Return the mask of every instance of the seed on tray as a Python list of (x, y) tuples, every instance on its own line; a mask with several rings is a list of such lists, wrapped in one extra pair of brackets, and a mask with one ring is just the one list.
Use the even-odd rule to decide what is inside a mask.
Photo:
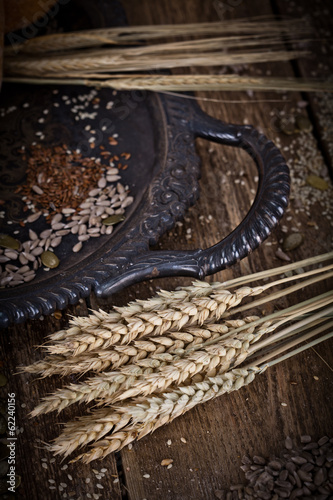
[(65, 236), (71, 232), (69, 229), (60, 229), (62, 230), (57, 230), (55, 234), (57, 236)]
[(57, 247), (61, 242), (62, 241), (62, 237), (60, 236), (58, 236), (54, 238), (51, 242), (50, 246), (53, 248)]
[[(34, 224), (42, 215), (49, 227), (37, 232), (36, 226), (28, 227), (29, 241), (21, 241), (6, 234), (0, 234), (0, 263), (5, 265), (8, 261), (10, 267), (0, 269), (0, 279), (3, 286), (15, 286), (34, 277), (38, 268), (43, 264), (45, 271), (59, 266), (59, 259), (51, 250), (60, 245), (66, 235), (78, 235), (78, 242), (72, 246), (73, 253), (81, 250), (84, 242), (93, 237), (112, 234), (113, 225), (124, 220), (123, 212), (133, 201), (133, 197), (128, 195), (130, 188), (121, 184), (119, 169), (115, 167), (113, 161), (118, 161), (121, 169), (125, 167), (121, 162), (131, 157), (130, 153), (122, 153), (117, 156), (112, 156), (110, 151), (103, 150), (100, 158), (83, 157), (78, 149), (73, 151), (66, 145), (47, 147), (35, 143), (29, 148), (21, 147), (21, 153), (27, 165), (25, 183), (17, 187), (15, 191), (25, 204), (24, 211), (28, 215), (19, 225)], [(110, 140), (114, 146), (119, 143), (114, 136)], [(37, 136), (41, 138), (44, 134), (41, 130)], [(15, 221), (8, 220), (7, 224), (15, 224)], [(17, 261), (18, 266), (13, 265), (10, 261)], [(20, 234), (19, 230), (15, 230), (13, 234)], [(108, 163), (103, 165), (103, 160)]]
[(6, 249), (4, 255), (10, 259), (12, 260), (16, 260), (17, 259), (19, 254), (18, 253), (17, 251), (13, 250)]
[(62, 219), (62, 214), (60, 213), (56, 213), (58, 214), (55, 214), (51, 220), (51, 225), (53, 226), (55, 224), (59, 223)]
[(40, 212), (33, 213), (27, 217), (27, 221), (28, 223), (32, 223), (38, 220), (40, 216), (43, 213), (39, 211)]
[(35, 185), (33, 185), (32, 188), (33, 191), (39, 195), (45, 194), (44, 193), (44, 192), (39, 186)]
[(28, 264), (29, 260), (28, 262), (28, 259), (22, 254), (19, 255), (19, 260), (22, 265), (24, 265)]
[(79, 234), (78, 239), (80, 242), (88, 241), (90, 239), (90, 235), (88, 234), (82, 234), (84, 235), (80, 235)]
[(44, 251), (41, 255), (41, 261), (44, 266), (48, 268), (57, 268), (60, 262), (58, 258), (53, 252), (49, 251)]
[(20, 242), (16, 239), (6, 234), (0, 234), (0, 246), (4, 248), (10, 248), (8, 249), (18, 250), (20, 247)]
[(52, 233), (52, 229), (49, 229), (42, 231), (39, 236), (40, 236), (41, 239), (47, 239)]
[(65, 215), (69, 215), (75, 213), (75, 209), (73, 208), (64, 208), (63, 207), (62, 212)]
[(80, 241), (75, 245), (73, 246), (72, 251), (75, 253), (79, 252), (82, 248), (82, 241)]
[(125, 218), (123, 215), (119, 214), (114, 214), (116, 215), (112, 215), (103, 220), (102, 223), (104, 225), (111, 226), (123, 221)]

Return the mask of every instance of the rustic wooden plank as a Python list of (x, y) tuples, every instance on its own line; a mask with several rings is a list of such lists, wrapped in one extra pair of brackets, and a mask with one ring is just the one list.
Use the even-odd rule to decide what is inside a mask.
[[(36, 405), (42, 396), (54, 391), (59, 385), (59, 378), (55, 377), (39, 380), (33, 375), (17, 375), (18, 367), (26, 365), (42, 357), (42, 352), (36, 348), (44, 343), (46, 336), (67, 326), (69, 315), (88, 315), (88, 309), (85, 301), (81, 300), (77, 306), (71, 306), (63, 313), (61, 318), (57, 320), (54, 316), (46, 317), (41, 320), (28, 321), (23, 325), (16, 325), (9, 328), (7, 332), (1, 331), (1, 357), (3, 365), (0, 370), (5, 373), (8, 379), (8, 384), (0, 389), (0, 397), (6, 407), (8, 393), (15, 393), (16, 405), (16, 426), (18, 430), (16, 445), (16, 473), (21, 476), (21, 485), (17, 491), (17, 498), (24, 500), (66, 498), (85, 499), (89, 493), (92, 497), (102, 492), (96, 485), (101, 484), (106, 491), (116, 500), (121, 498), (120, 483), (114, 482), (118, 477), (117, 465), (115, 456), (111, 456), (101, 464), (87, 465), (77, 463), (71, 464), (59, 457), (54, 458), (45, 448), (45, 444), (50, 442), (59, 434), (59, 424), (64, 420), (53, 413), (34, 419), (30, 419), (29, 414)], [(71, 419), (80, 413), (80, 408), (71, 408), (66, 411), (66, 419)], [(75, 377), (66, 377), (62, 383), (74, 382)], [(98, 474), (104, 468), (104, 473)]]
[[(307, 44), (309, 50), (314, 53), (308, 57), (300, 58), (295, 61), (295, 68), (298, 74), (305, 78), (313, 78), (325, 80), (331, 79), (333, 68), (333, 50), (331, 41), (333, 30), (333, 7), (332, 2), (325, 2), (325, 0), (319, 0), (314, 3), (306, 1), (300, 4), (286, 1), (287, 0), (276, 0), (276, 11), (283, 15), (309, 18), (313, 31), (312, 41)], [(329, 92), (324, 94), (318, 93), (303, 93), (304, 103), (308, 102), (307, 111), (314, 125), (314, 131), (332, 175), (333, 154), (332, 139), (332, 124), (333, 102), (332, 96)]]
[[(315, 437), (332, 431), (332, 418), (326, 401), (332, 386), (330, 370), (315, 353), (311, 352), (300, 356), (263, 374), (249, 387), (196, 408), (133, 446), (131, 450), (124, 449), (121, 453), (130, 500), (163, 498), (167, 499), (214, 498), (214, 491), (245, 480), (239, 468), (243, 453), (266, 455), (280, 451), (285, 435), (298, 436), (307, 432)], [(251, 198), (254, 171), (243, 153), (199, 140), (198, 151), (202, 161), (201, 198), (189, 212), (182, 226), (178, 226), (161, 239), (158, 248), (180, 248), (204, 247), (215, 243), (241, 220)], [(293, 260), (331, 249), (329, 220), (321, 219), (318, 205), (310, 216), (299, 211), (296, 191), (281, 226), (258, 251), (230, 270), (215, 275), (212, 279), (223, 279), (282, 264), (275, 253), (283, 238), (295, 226), (305, 231), (306, 243), (288, 256)], [(204, 97), (226, 100), (236, 99), (246, 101), (246, 107), (237, 104), (200, 101), (201, 106), (209, 114), (228, 122), (252, 122), (285, 148), (293, 147), (294, 153), (285, 152), (287, 157), (294, 157), (299, 137), (283, 135), (277, 125), (278, 119), (288, 113), (294, 113), (301, 95), (288, 94), (286, 99), (278, 103), (250, 104), (243, 94), (204, 93)], [(133, 2), (124, 3), (130, 24), (189, 22), (212, 20), (216, 14), (212, 4), (199, 2), (183, 3), (153, 4), (147, 1), (135, 6)], [(180, 279), (154, 280), (149, 286), (167, 288), (189, 281)], [(254, 3), (250, 8), (243, 5), (226, 13), (237, 17), (258, 12)], [(291, 65), (277, 63), (274, 67), (274, 74), (293, 75)], [(281, 99), (280, 95), (255, 92), (253, 99)], [(316, 350), (327, 362), (332, 363), (325, 345)], [(160, 465), (163, 458), (173, 458), (173, 466), (170, 470)], [(133, 297), (140, 296), (143, 286), (131, 287)], [(269, 4), (260, 2), (261, 14), (269, 13)], [(241, 190), (233, 189), (238, 179), (246, 181)], [(298, 297), (290, 297), (283, 305), (298, 301)], [(185, 238), (190, 228), (191, 239)], [(314, 293), (319, 293), (324, 288), (318, 287)], [(259, 68), (263, 73), (269, 65)], [(246, 171), (239, 177), (238, 169)], [(148, 284), (143, 292), (146, 297)]]

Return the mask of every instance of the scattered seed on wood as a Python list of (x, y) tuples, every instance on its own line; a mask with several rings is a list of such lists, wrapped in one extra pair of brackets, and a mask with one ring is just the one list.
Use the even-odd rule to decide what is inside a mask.
[(161, 461), (161, 465), (164, 466), (168, 466), (173, 463), (174, 460), (170, 458), (168, 459), (164, 459)]

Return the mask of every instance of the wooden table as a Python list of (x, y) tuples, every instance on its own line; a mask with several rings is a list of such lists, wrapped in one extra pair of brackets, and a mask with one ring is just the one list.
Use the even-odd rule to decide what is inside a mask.
[[(191, 282), (183, 277), (150, 281), (132, 286), (108, 300), (98, 300), (93, 296), (62, 312), (62, 317), (57, 319), (53, 316), (9, 328), (2, 336), (2, 371), (8, 375), (8, 383), (1, 391), (2, 398), (15, 391), (17, 425), (21, 429), (17, 441), (17, 472), (23, 479), (15, 498), (30, 500), (72, 498), (76, 500), (90, 498), (99, 493), (100, 500), (160, 500), (209, 500), (217, 498), (215, 492), (245, 480), (240, 467), (243, 454), (267, 456), (281, 451), (286, 435), (296, 439), (304, 433), (317, 438), (325, 434), (332, 436), (332, 370), (333, 356), (328, 342), (269, 369), (248, 386), (238, 391), (201, 405), (127, 449), (89, 465), (78, 463), (67, 465), (58, 457), (54, 459), (43, 448), (43, 442), (50, 442), (57, 434), (62, 417), (52, 414), (31, 420), (28, 415), (40, 397), (60, 386), (61, 382), (54, 378), (35, 381), (33, 376), (14, 375), (17, 365), (28, 364), (42, 356), (36, 350), (46, 336), (68, 325), (68, 314), (85, 315), (89, 308), (110, 310), (113, 305), (125, 305), (129, 300), (151, 296), (159, 288), (171, 289)], [(329, 137), (329, 114), (332, 121), (332, 100), (324, 101), (318, 94), (274, 93), (207, 92), (198, 94), (200, 104), (207, 113), (226, 122), (254, 124), (279, 145), (292, 169), (303, 154), (307, 156), (306, 172), (310, 173), (317, 161), (324, 176), (332, 166), (332, 144)], [(187, 249), (210, 246), (229, 233), (243, 217), (249, 207), (254, 169), (247, 154), (198, 139), (197, 148), (202, 164), (199, 201), (188, 212), (184, 221), (162, 237), (158, 249)], [(302, 2), (300, 7), (285, 0), (258, 2), (181, 0), (143, 1), (124, 0), (123, 3), (130, 25), (211, 21), (275, 13), (297, 16), (310, 15), (320, 37), (327, 37), (331, 28), (328, 1)], [(331, 250), (331, 221), (322, 212), (320, 203), (311, 206), (309, 214), (301, 211), (296, 189), (293, 185), (289, 207), (279, 227), (257, 251), (232, 268), (211, 277), (207, 281), (219, 281), (285, 264), (275, 256), (282, 239), (296, 229), (304, 235), (304, 244), (288, 254), (292, 262)], [(263, 64), (255, 68), (247, 68), (246, 72), (280, 75), (328, 76), (331, 70), (329, 56), (332, 44), (315, 43), (316, 57), (289, 63)], [(298, 114), (308, 115), (313, 125), (313, 133), (287, 136), (276, 126), (280, 117)], [(278, 307), (285, 307), (309, 296), (309, 291), (305, 290), (280, 302)], [(161, 467), (161, 460), (173, 458), (172, 468)], [(310, 293), (320, 293), (329, 286), (319, 284)], [(68, 417), (84, 410), (80, 408), (66, 412)], [(102, 468), (104, 476), (97, 477)], [(305, 100), (309, 105), (302, 107)]]

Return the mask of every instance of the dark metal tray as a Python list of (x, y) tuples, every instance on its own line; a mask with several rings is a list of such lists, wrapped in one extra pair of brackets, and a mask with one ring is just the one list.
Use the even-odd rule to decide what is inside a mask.
[[(126, 151), (132, 154), (131, 167), (122, 172), (122, 183), (128, 185), (135, 201), (127, 210), (126, 220), (118, 225), (111, 235), (89, 240), (77, 255), (71, 251), (72, 243), (69, 237), (56, 251), (61, 260), (60, 266), (48, 272), (39, 269), (35, 280), (14, 288), (0, 289), (0, 326), (4, 327), (13, 322), (20, 323), (29, 318), (36, 318), (75, 303), (82, 297), (87, 297), (92, 290), (100, 297), (106, 297), (131, 284), (155, 277), (182, 275), (201, 279), (233, 264), (247, 255), (265, 240), (282, 216), (287, 205), (289, 190), (289, 173), (283, 157), (271, 141), (250, 126), (230, 125), (216, 120), (203, 113), (195, 101), (174, 96), (145, 92), (121, 92), (114, 96), (111, 89), (99, 90), (100, 105), (96, 118), (88, 121), (76, 121), (63, 100), (59, 99), (60, 107), (52, 107), (44, 125), (44, 145), (67, 144), (74, 149), (78, 147), (97, 157), (101, 143), (108, 147), (108, 138), (112, 131), (119, 133), (119, 144), (113, 148), (114, 152)], [(157, 242), (159, 237), (179, 220), (198, 197), (199, 161), (195, 151), (195, 137), (245, 149), (256, 163), (259, 174), (257, 195), (246, 217), (232, 233), (211, 248), (186, 251), (152, 251), (148, 248)], [(53, 88), (8, 85), (3, 85), (0, 97), (0, 107), (16, 106), (13, 111), (0, 120), (0, 172), (1, 198), (5, 199), (10, 218), (19, 220), (22, 207), (19, 198), (12, 188), (24, 180), (25, 165), (18, 151), (22, 144), (29, 145), (36, 139), (36, 124), (43, 111), (54, 99)], [(96, 131), (96, 151), (89, 152), (84, 127), (88, 122)], [(87, 92), (86, 87), (64, 87), (58, 92), (71, 98)], [(29, 229), (18, 226), (20, 237), (24, 239)], [(113, 109), (107, 109), (106, 102), (114, 101)], [(0, 224), (0, 232), (8, 232), (8, 227)], [(38, 219), (35, 230), (43, 230)], [(25, 102), (30, 102), (29, 108), (22, 107)]]

